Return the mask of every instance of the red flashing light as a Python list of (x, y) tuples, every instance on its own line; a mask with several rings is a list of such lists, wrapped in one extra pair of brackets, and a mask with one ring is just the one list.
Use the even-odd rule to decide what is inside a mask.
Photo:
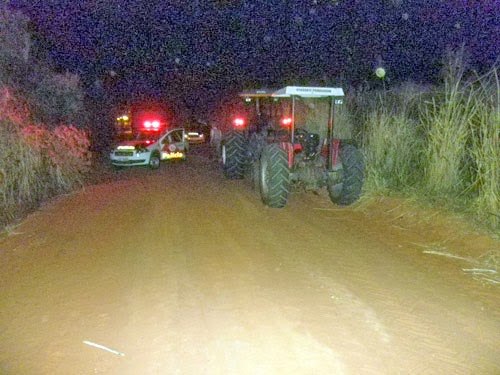
[(286, 117), (282, 119), (281, 122), (284, 127), (288, 127), (291, 126), (292, 122), (292, 118), (290, 117)]
[(245, 120), (242, 118), (239, 117), (234, 119), (233, 123), (235, 127), (243, 127), (245, 124)]
[(143, 125), (145, 130), (157, 131), (160, 130), (160, 122), (157, 120), (152, 121), (146, 120)]

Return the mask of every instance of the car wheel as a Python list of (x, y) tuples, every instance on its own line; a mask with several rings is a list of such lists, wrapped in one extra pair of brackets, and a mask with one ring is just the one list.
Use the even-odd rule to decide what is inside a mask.
[(149, 167), (152, 169), (158, 169), (160, 165), (160, 159), (159, 155), (155, 153), (156, 154), (152, 154), (149, 161)]

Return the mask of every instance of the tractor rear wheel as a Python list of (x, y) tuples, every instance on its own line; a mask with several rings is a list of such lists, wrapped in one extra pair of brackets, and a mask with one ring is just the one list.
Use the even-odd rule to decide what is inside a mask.
[(281, 148), (278, 144), (270, 144), (265, 146), (262, 152), (260, 160), (260, 190), (262, 201), (268, 206), (274, 208), (282, 208), (287, 204), (290, 186), (290, 173), (288, 163), (288, 156), (285, 150)]
[(362, 190), (364, 179), (364, 166), (362, 154), (354, 145), (342, 143), (340, 143), (339, 158), (342, 165), (342, 179), (329, 179), (327, 188), (331, 201), (339, 205), (350, 205), (359, 199)]
[(246, 139), (244, 134), (234, 131), (226, 136), (222, 146), (221, 154), (223, 172), (226, 178), (231, 179), (240, 179), (244, 177), (244, 173), (246, 148)]

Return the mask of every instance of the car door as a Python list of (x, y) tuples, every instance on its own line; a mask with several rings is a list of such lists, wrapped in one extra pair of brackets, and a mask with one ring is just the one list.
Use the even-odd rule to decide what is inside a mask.
[(180, 158), (185, 159), (188, 148), (188, 144), (185, 135), (185, 130), (182, 128), (171, 129), (161, 140), (162, 158), (163, 160)]

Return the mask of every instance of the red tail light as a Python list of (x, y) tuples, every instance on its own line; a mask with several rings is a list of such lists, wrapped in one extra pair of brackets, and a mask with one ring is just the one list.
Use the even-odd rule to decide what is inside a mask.
[(292, 123), (292, 118), (290, 117), (286, 117), (281, 120), (281, 122), (282, 126), (286, 127), (290, 127)]
[(160, 126), (160, 122), (158, 121), (154, 121), (150, 124), (152, 124), (153, 129), (158, 130)]
[(242, 118), (238, 117), (233, 120), (233, 123), (235, 127), (243, 127), (245, 124), (245, 120)]

